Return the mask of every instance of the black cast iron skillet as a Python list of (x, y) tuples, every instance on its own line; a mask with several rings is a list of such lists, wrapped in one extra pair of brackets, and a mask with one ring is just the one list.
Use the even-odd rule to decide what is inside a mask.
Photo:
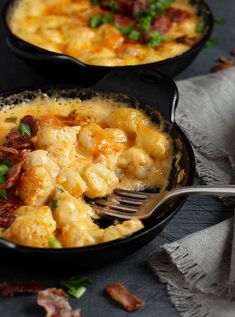
[[(202, 39), (194, 46), (183, 54), (158, 62), (141, 65), (127, 66), (102, 66), (88, 65), (73, 57), (48, 51), (23, 40), (12, 33), (9, 26), (9, 22), (14, 5), (20, 0), (9, 0), (4, 11), (4, 17), (5, 27), (7, 31), (7, 43), (11, 50), (18, 56), (28, 61), (33, 62), (33, 64), (40, 67), (45, 70), (56, 72), (59, 66), (60, 71), (69, 72), (71, 77), (71, 70), (77, 69), (76, 77), (79, 78), (79, 74), (83, 76), (82, 78), (86, 77), (87, 82), (95, 82), (94, 79), (100, 79), (104, 75), (112, 70), (129, 68), (131, 70), (143, 68), (149, 68), (153, 70), (161, 71), (170, 77), (174, 76), (181, 72), (192, 63), (209, 38), (213, 28), (213, 17), (212, 12), (208, 5), (202, 0), (189, 0), (192, 4), (196, 4), (198, 8), (198, 14), (203, 17), (203, 20), (205, 24), (205, 30)], [(47, 66), (51, 66), (52, 71)]]
[[(111, 98), (120, 101), (126, 102), (128, 106), (137, 107), (144, 110), (155, 122), (159, 122), (159, 112), (166, 118), (166, 129), (174, 141), (174, 153), (182, 153), (181, 158), (178, 163), (175, 157), (170, 178), (169, 188), (180, 186), (191, 185), (193, 181), (195, 165), (193, 152), (189, 143), (183, 132), (179, 129), (174, 121), (174, 116), (175, 110), (178, 100), (178, 93), (177, 88), (173, 81), (158, 72), (146, 69), (142, 69), (129, 72), (128, 70), (116, 71), (111, 72), (107, 75), (97, 84), (91, 88), (81, 89), (74, 87), (69, 87), (63, 88), (59, 87), (47, 88), (41, 88), (41, 92), (45, 93), (51, 96), (59, 97), (72, 98), (79, 97), (84, 100), (89, 99), (97, 95)], [(144, 222), (145, 228), (129, 237), (102, 244), (87, 247), (64, 249), (43, 249), (21, 246), (5, 240), (0, 239), (0, 252), (7, 251), (7, 253), (19, 259), (41, 263), (42, 267), (56, 264), (57, 267), (61, 265), (69, 265), (86, 267), (91, 266), (97, 266), (129, 254), (135, 251), (158, 235), (168, 222), (184, 203), (184, 198), (178, 198), (166, 204), (161, 208), (157, 212)], [(14, 105), (24, 100), (26, 102), (33, 99), (39, 93), (37, 89), (32, 88), (25, 90), (20, 90), (7, 92), (0, 95), (0, 108), (9, 105)], [(178, 183), (178, 174), (181, 169), (184, 169), (185, 175), (182, 180)]]

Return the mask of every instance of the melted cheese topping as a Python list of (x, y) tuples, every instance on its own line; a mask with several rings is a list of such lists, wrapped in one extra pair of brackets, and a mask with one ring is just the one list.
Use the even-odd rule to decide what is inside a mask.
[[(96, 97), (90, 100), (82, 101), (78, 99), (55, 99), (42, 95), (29, 102), (24, 102), (11, 109), (1, 109), (0, 114), (0, 128), (1, 144), (5, 143), (5, 138), (10, 129), (19, 125), (20, 119), (26, 115), (31, 115), (37, 118), (39, 123), (39, 129), (34, 139), (36, 149), (29, 153), (16, 189), (16, 193), (25, 204), (16, 210), (16, 219), (10, 227), (2, 233), (3, 237), (19, 244), (37, 247), (49, 247), (50, 238), (56, 237), (63, 247), (81, 247), (105, 242), (124, 237), (143, 228), (142, 221), (135, 219), (126, 221), (101, 229), (92, 220), (100, 216), (85, 202), (84, 197), (94, 198), (109, 196), (115, 188), (138, 190), (156, 186), (163, 190), (167, 186), (172, 164), (172, 142), (169, 136), (160, 127), (153, 124), (144, 113), (113, 101)], [(67, 117), (73, 111), (72, 125), (62, 119)], [(9, 118), (15, 118), (16, 122), (9, 122)]]
[(92, 6), (89, 0), (36, 0), (21, 0), (16, 7), (10, 21), (10, 26), (13, 33), (28, 42), (47, 50), (72, 56), (88, 64), (107, 66), (114, 66), (133, 65), (150, 63), (164, 60), (181, 54), (191, 48), (187, 43), (179, 43), (175, 39), (184, 36), (192, 37), (198, 42), (203, 35), (195, 30), (201, 19), (197, 14), (196, 7), (188, 3), (188, 0), (175, 0), (169, 7), (185, 10), (192, 15), (179, 23), (174, 22), (169, 30), (165, 35), (173, 39), (156, 47), (151, 47), (131, 41), (126, 40), (115, 26), (108, 24), (104, 24), (96, 28), (90, 28), (87, 23), (92, 15), (106, 12), (97, 6)]

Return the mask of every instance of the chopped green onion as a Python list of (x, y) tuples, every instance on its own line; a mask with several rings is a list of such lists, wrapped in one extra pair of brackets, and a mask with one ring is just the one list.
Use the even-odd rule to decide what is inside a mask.
[(70, 288), (68, 291), (69, 294), (78, 299), (79, 298), (85, 293), (87, 288), (83, 286), (78, 287), (80, 288)]
[(205, 48), (211, 48), (215, 47), (218, 43), (218, 39), (214, 38), (212, 38), (208, 40), (205, 45)]
[(58, 206), (58, 200), (53, 200), (49, 203), (49, 207), (52, 209), (56, 209)]
[(133, 30), (134, 26), (131, 24), (129, 25), (122, 26), (118, 25), (117, 26), (119, 30), (122, 35), (127, 35)]
[(213, 18), (215, 23), (218, 24), (222, 25), (223, 24), (225, 23), (225, 19), (221, 17), (215, 17)]
[(98, 5), (104, 0), (91, 0), (91, 4), (94, 5)]
[(2, 175), (2, 176), (6, 174), (8, 171), (9, 170), (9, 166), (5, 164), (0, 164), (0, 175)]
[(17, 117), (9, 117), (5, 119), (6, 122), (15, 123), (17, 122)]
[(14, 165), (12, 161), (9, 159), (2, 159), (1, 161), (0, 159), (0, 164), (6, 165), (10, 168)]
[(101, 25), (104, 24), (112, 23), (113, 21), (113, 15), (109, 13), (107, 13), (103, 15), (99, 14), (96, 14), (91, 16), (89, 22), (89, 26), (92, 28), (96, 28)]
[(165, 42), (166, 43), (172, 41), (172, 38), (168, 36), (161, 36), (161, 42)]
[(201, 33), (205, 31), (205, 23), (203, 22), (199, 22), (196, 27), (195, 30), (197, 33)]
[(91, 16), (89, 21), (89, 25), (91, 28), (95, 28), (102, 24), (102, 16), (100, 14), (96, 14)]
[(108, 6), (111, 10), (112, 11), (116, 11), (114, 10), (118, 9), (118, 5), (116, 1), (117, 0), (110, 0), (108, 4)]
[(0, 184), (2, 184), (6, 181), (5, 180), (4, 176), (0, 174)]
[(54, 237), (49, 240), (49, 245), (50, 247), (55, 249), (62, 248), (62, 246), (59, 240), (58, 240)]
[(67, 289), (68, 293), (76, 298), (80, 298), (85, 292), (86, 291), (86, 287), (90, 284), (92, 284), (92, 280), (89, 278), (85, 276), (83, 276), (79, 278), (71, 277), (66, 280), (61, 282), (61, 285), (65, 286)]
[(19, 130), (19, 131), (22, 135), (22, 136), (26, 138), (31, 136), (31, 130), (29, 125), (24, 123), (20, 123), (18, 130)]
[(152, 18), (151, 16), (148, 16), (140, 18), (139, 23), (139, 28), (141, 33), (147, 33), (149, 30), (151, 26)]
[(0, 189), (0, 198), (2, 198), (6, 199), (7, 197), (7, 193), (6, 189), (2, 189), (1, 191)]
[(140, 37), (140, 32), (136, 31), (137, 30), (133, 30), (128, 34), (128, 38), (131, 40), (138, 41)]
[(114, 22), (113, 21), (113, 15), (109, 13), (107, 13), (103, 15), (102, 18), (102, 24), (106, 24)]
[(150, 41), (149, 41), (147, 45), (150, 47), (152, 47), (159, 46), (161, 43), (161, 35), (157, 32), (153, 32), (151, 35)]

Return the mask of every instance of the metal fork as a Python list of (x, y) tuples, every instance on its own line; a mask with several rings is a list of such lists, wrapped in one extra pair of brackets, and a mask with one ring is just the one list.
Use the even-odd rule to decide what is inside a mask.
[(194, 194), (201, 195), (226, 196), (235, 196), (235, 185), (228, 185), (226, 186), (198, 186), (180, 187), (169, 191), (165, 191), (158, 193), (134, 192), (120, 189), (116, 189), (113, 194), (105, 198), (94, 200), (92, 206), (97, 212), (105, 214), (119, 218), (128, 219), (138, 218), (139, 219), (145, 219), (149, 217), (161, 206), (170, 199), (182, 196)]

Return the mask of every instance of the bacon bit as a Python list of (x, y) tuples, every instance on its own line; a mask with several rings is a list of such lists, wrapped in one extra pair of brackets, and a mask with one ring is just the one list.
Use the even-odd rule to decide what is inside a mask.
[(14, 190), (10, 189), (7, 194), (7, 199), (0, 199), (0, 227), (7, 229), (7, 228), (11, 226), (15, 219), (15, 210), (22, 205), (23, 205), (23, 203), (19, 198), (15, 196)]
[(30, 137), (26, 138), (21, 135), (17, 128), (12, 128), (14, 129), (11, 129), (6, 137), (7, 143), (7, 147), (13, 148), (17, 150), (29, 149), (33, 150), (34, 148), (34, 146), (32, 142), (31, 141)]
[(197, 45), (198, 39), (197, 41), (196, 37), (189, 37), (186, 35), (184, 36), (179, 37), (175, 40), (179, 43), (185, 44), (191, 47), (195, 45), (196, 43)]
[(0, 203), (0, 227), (6, 229), (11, 226), (11, 225), (14, 221), (15, 220), (15, 216), (14, 212), (16, 208), (13, 204), (6, 200), (2, 200), (1, 198)]
[(20, 294), (35, 294), (42, 290), (42, 283), (40, 282), (2, 282), (4, 283), (0, 283), (0, 294), (3, 296), (12, 296)]
[(192, 15), (188, 11), (174, 8), (170, 7), (166, 9), (166, 15), (170, 17), (173, 22), (180, 23), (184, 21), (186, 19), (191, 17)]
[(134, 24), (135, 20), (130, 17), (119, 14), (115, 14), (114, 17), (115, 22), (121, 25), (122, 26), (133, 24)]
[(135, 12), (136, 13), (142, 11), (144, 11), (148, 6), (148, 0), (117, 0), (118, 7), (121, 13), (125, 14), (126, 15), (133, 16)]
[(46, 311), (47, 313), (45, 317), (80, 317), (80, 311), (78, 310), (72, 311), (72, 309), (68, 301), (68, 297), (66, 293), (61, 289), (53, 288), (48, 288), (48, 289), (41, 291), (38, 292), (38, 296), (37, 301), (38, 305), (43, 307)]
[(232, 67), (232, 66), (233, 65), (224, 63), (220, 63), (211, 68), (211, 73), (215, 73), (226, 69)]
[(24, 160), (12, 166), (9, 170), (6, 175), (7, 178), (5, 182), (1, 184), (0, 185), (0, 190), (4, 189), (8, 189), (13, 187), (19, 179), (23, 164), (25, 163), (25, 160)]
[(172, 22), (170, 17), (168, 16), (158, 16), (160, 17), (156, 17), (155, 21), (154, 21), (152, 26), (152, 30), (155, 31), (159, 32), (161, 35), (168, 32), (172, 25)]
[(218, 61), (221, 63), (231, 65), (235, 64), (234, 63), (234, 62), (232, 58), (226, 58), (222, 56), (223, 57), (220, 57)]
[(130, 312), (137, 310), (139, 308), (144, 306), (144, 302), (140, 299), (134, 295), (129, 292), (122, 284), (118, 283), (113, 283), (105, 288), (105, 290), (112, 299), (123, 306), (123, 308)]
[(219, 63), (213, 67), (212, 67), (210, 71), (212, 72), (210, 73), (215, 73), (226, 69), (231, 67), (235, 64), (234, 63), (233, 59), (228, 58), (220, 57), (218, 61)]
[(37, 131), (38, 131), (38, 127), (37, 120), (36, 118), (30, 115), (27, 115), (23, 117), (20, 122), (25, 124), (29, 125), (30, 129), (31, 129), (32, 135), (36, 135)]

